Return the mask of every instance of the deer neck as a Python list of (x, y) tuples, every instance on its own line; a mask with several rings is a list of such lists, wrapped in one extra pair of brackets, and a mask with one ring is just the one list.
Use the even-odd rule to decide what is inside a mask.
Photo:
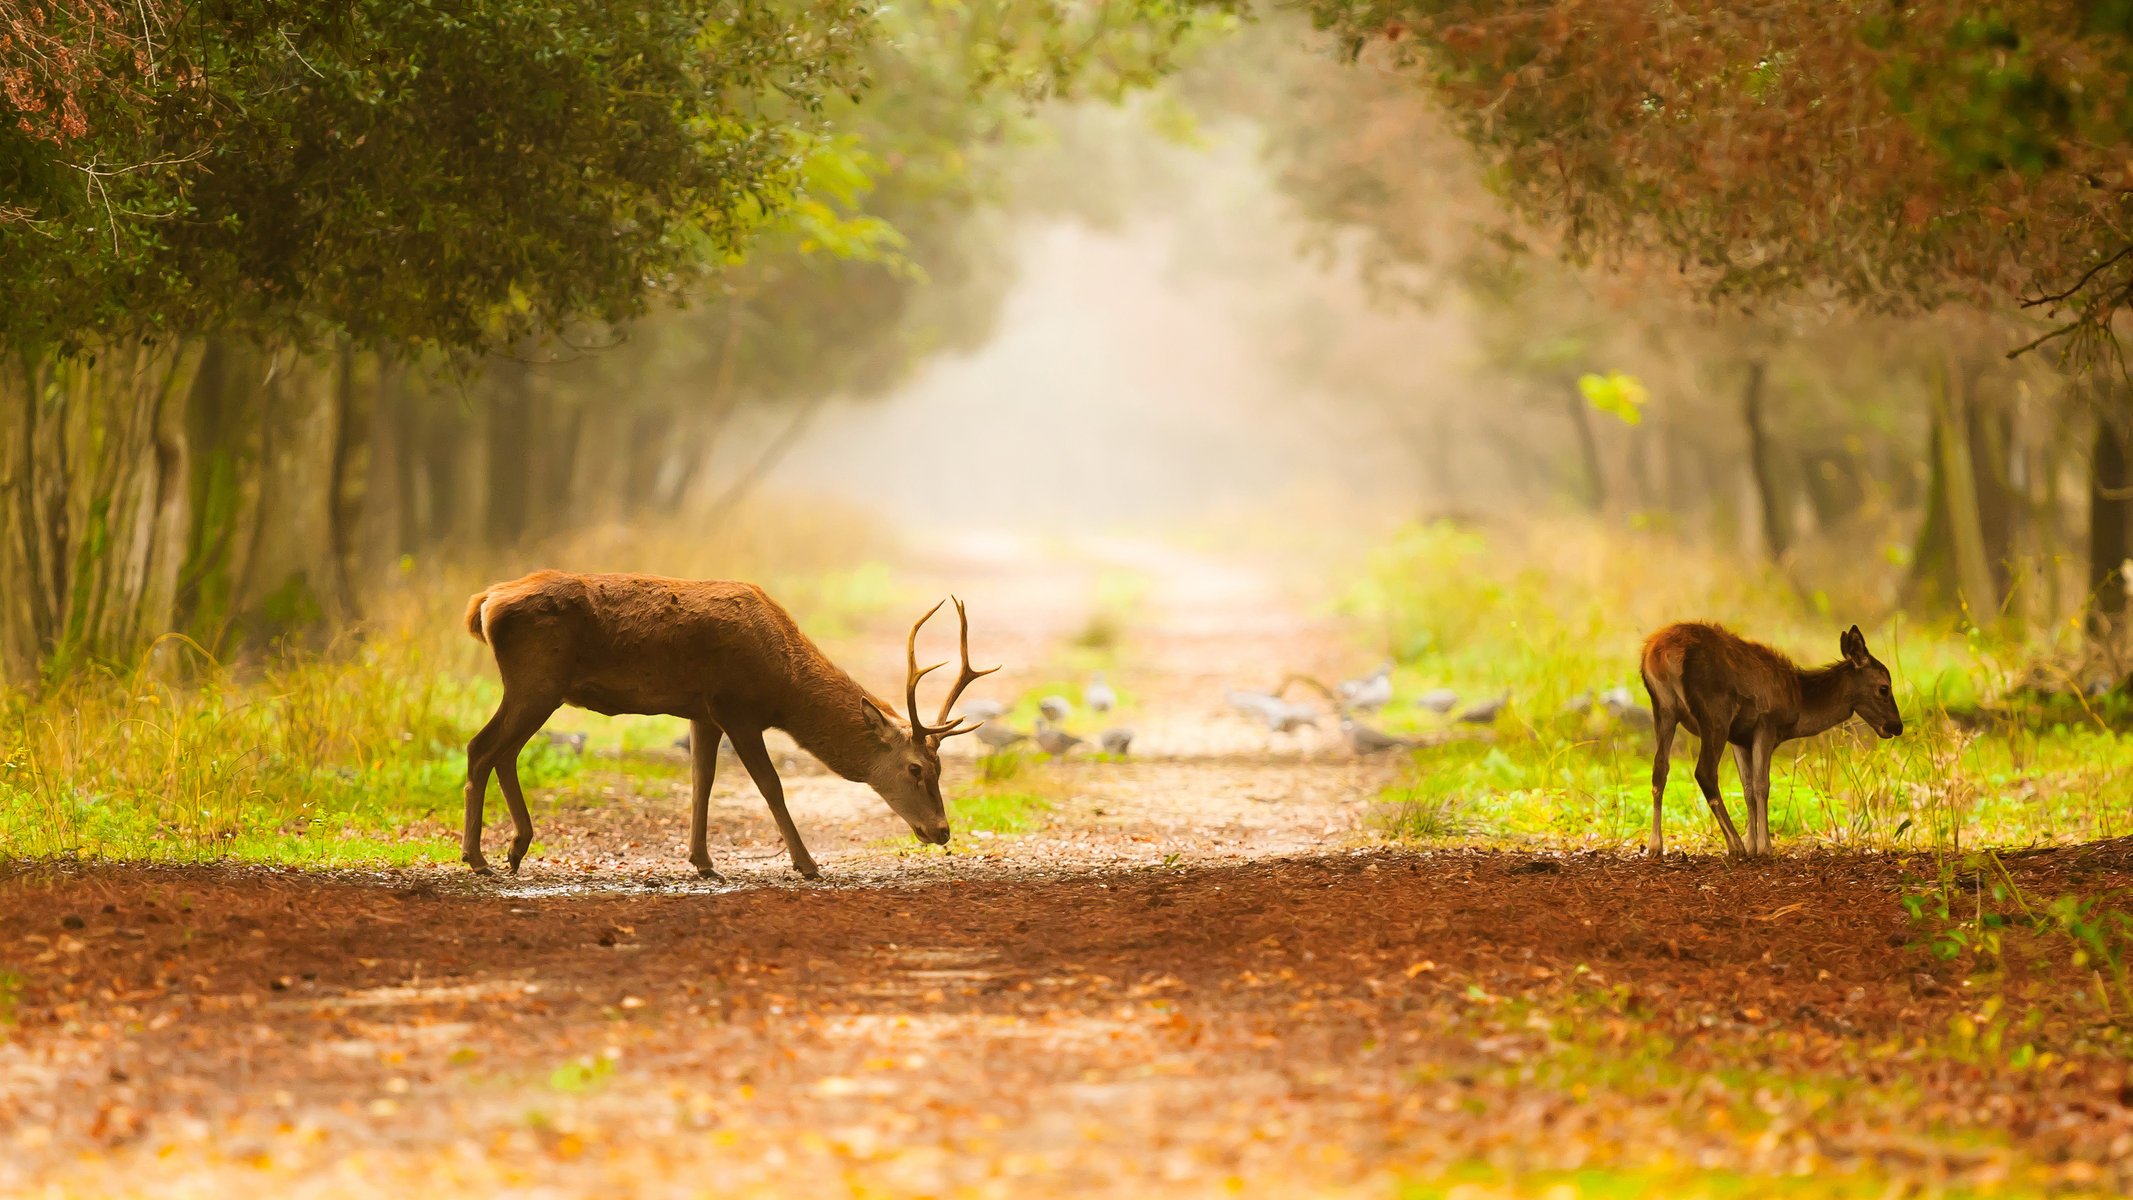
[(1854, 714), (1849, 692), (1849, 669), (1847, 664), (1840, 662), (1823, 667), (1801, 671), (1799, 677), (1801, 701), (1792, 736), (1797, 737), (1812, 736), (1841, 724)]
[(799, 745), (842, 778), (858, 782), (872, 782), (882, 760), (895, 748), (885, 744), (874, 721), (870, 720), (865, 709), (871, 705), (893, 714), (894, 710), (840, 670), (830, 667), (802, 683), (800, 700), (788, 707), (781, 726)]

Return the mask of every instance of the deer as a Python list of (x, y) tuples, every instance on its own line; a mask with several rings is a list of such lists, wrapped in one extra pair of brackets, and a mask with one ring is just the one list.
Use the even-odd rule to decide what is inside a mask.
[[(1784, 654), (1711, 623), (1687, 622), (1668, 625), (1649, 637), (1642, 648), (1641, 673), (1651, 704), (1657, 741), (1652, 773), (1653, 814), (1648, 853), (1655, 858), (1664, 854), (1663, 803), (1675, 730), (1684, 726), (1700, 740), (1695, 779), (1725, 839), (1731, 858), (1771, 855), (1768, 806), (1772, 752), (1781, 743), (1818, 734), (1859, 716), (1884, 740), (1903, 733), (1903, 718), (1894, 700), (1890, 671), (1870, 653), (1857, 624), (1840, 635), (1838, 662), (1805, 670)], [(1745, 843), (1730, 818), (1718, 786), (1720, 755), (1730, 744), (1743, 789), (1750, 831)]]
[(692, 785), (688, 853), (699, 877), (722, 882), (707, 849), (707, 813), (722, 732), (765, 801), (799, 876), (812, 881), (821, 875), (785, 805), (782, 786), (761, 735), (780, 728), (840, 777), (868, 784), (923, 844), (946, 845), (952, 835), (940, 789), (940, 747), (944, 740), (979, 728), (949, 714), (968, 685), (1000, 668), (972, 669), (966, 606), (951, 595), (960, 624), (961, 669), (931, 725), (920, 718), (919, 681), (946, 663), (917, 667), (918, 633), (942, 606), (939, 602), (913, 625), (907, 638), (905, 712), (901, 715), (839, 668), (802, 632), (793, 617), (761, 588), (746, 582), (685, 580), (638, 574), (588, 574), (540, 571), (478, 591), (468, 602), (464, 618), (470, 635), (491, 647), (505, 690), (496, 712), (468, 744), (462, 858), (476, 873), (491, 873), (481, 847), (488, 778), (494, 773), (515, 823), (508, 868), (515, 875), (533, 840), (533, 827), (515, 767), (520, 750), (564, 703), (603, 714), (670, 715), (689, 720)]

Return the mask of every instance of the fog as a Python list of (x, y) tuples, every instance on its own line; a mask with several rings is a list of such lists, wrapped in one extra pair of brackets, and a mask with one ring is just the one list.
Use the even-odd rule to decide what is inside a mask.
[(1346, 370), (1375, 348), (1444, 356), (1456, 352), (1461, 327), (1450, 311), (1381, 313), (1350, 269), (1302, 253), (1314, 230), (1275, 194), (1246, 129), (1201, 149), (1172, 147), (1163, 152), (1188, 168), (1127, 182), (1139, 198), (1113, 227), (1057, 217), (1025, 220), (1016, 237), (1015, 281), (992, 339), (974, 354), (935, 358), (906, 385), (875, 401), (835, 404), (769, 479), (771, 491), (828, 495), (868, 504), (899, 524), (922, 524), (952, 513), (961, 522), (1039, 531), (1117, 528), (1279, 507), (1371, 506), (1410, 509), (1436, 495), (1441, 482), (1416, 470), (1416, 447), (1396, 433), (1433, 406), (1427, 382), (1409, 380), (1409, 407), (1395, 415), (1373, 402), (1401, 372)]

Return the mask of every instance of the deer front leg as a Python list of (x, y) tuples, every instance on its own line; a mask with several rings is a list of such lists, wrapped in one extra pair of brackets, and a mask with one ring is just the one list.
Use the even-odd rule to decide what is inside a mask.
[(1751, 849), (1755, 854), (1766, 857), (1774, 854), (1774, 846), (1770, 830), (1769, 801), (1771, 787), (1770, 774), (1776, 738), (1768, 733), (1759, 730), (1748, 753), (1748, 771), (1743, 773), (1752, 781), (1744, 786), (1752, 790)]
[(819, 879), (820, 872), (804, 844), (785, 804), (781, 784), (758, 731), (728, 728), (726, 732), (738, 756), (762, 795), (786, 843), (794, 869), (807, 880)]
[(1695, 779), (1726, 841), (1729, 857), (1746, 857), (1747, 850), (1726, 809), (1719, 786), (1719, 765), (1726, 744), (1719, 732), (1727, 728), (1727, 723), (1704, 721), (1700, 725), (1707, 731), (1701, 741)]
[(1662, 713), (1654, 719), (1657, 741), (1652, 771), (1652, 824), (1647, 849), (1652, 858), (1662, 857), (1664, 852), (1663, 827), (1663, 797), (1670, 771), (1671, 748), (1679, 720), (1670, 713)]
[(722, 882), (722, 878), (714, 869), (707, 848), (708, 801), (714, 782), (719, 742), (724, 733), (721, 727), (708, 720), (693, 720), (691, 724), (692, 788), (689, 840), (689, 859), (701, 878)]

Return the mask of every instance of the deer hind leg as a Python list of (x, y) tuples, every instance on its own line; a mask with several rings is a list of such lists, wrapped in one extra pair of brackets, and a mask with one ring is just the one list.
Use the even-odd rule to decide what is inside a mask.
[(1719, 785), (1719, 765), (1726, 746), (1723, 733), (1730, 723), (1700, 718), (1698, 723), (1703, 731), (1695, 776), (1700, 789), (1725, 839), (1730, 856), (1745, 857), (1747, 850), (1727, 811)]
[(1656, 746), (1652, 772), (1652, 824), (1647, 849), (1652, 858), (1662, 857), (1664, 851), (1663, 826), (1663, 798), (1670, 771), (1671, 750), (1679, 718), (1670, 710), (1664, 708), (1654, 702)]
[(533, 838), (533, 826), (516, 770), (517, 755), (560, 704), (556, 701), (515, 696), (508, 692), (501, 707), (469, 745), (465, 823), (463, 831), (463, 858), (479, 872), (489, 870), (479, 848), (488, 775), (495, 773), (513, 819), (515, 833), (509, 856), (509, 869), (515, 874)]
[(728, 728), (726, 732), (739, 758), (763, 797), (786, 844), (794, 869), (806, 879), (819, 879), (820, 873), (786, 808), (781, 783), (761, 738), (760, 731)]
[(1748, 827), (1744, 841), (1749, 857), (1759, 856), (1762, 852), (1761, 814), (1758, 799), (1757, 777), (1750, 747), (1733, 745), (1731, 749), (1744, 800), (1745, 820)]
[(720, 882), (722, 877), (714, 870), (707, 846), (708, 801), (714, 783), (719, 743), (724, 735), (721, 727), (712, 721), (699, 719), (691, 721), (692, 792), (689, 837), (689, 858), (700, 877)]
[(510, 704), (508, 699), (468, 744), (462, 847), (462, 860), (477, 872), (485, 874), (490, 870), (481, 849), (481, 840), (485, 819), (485, 799), (489, 777), (493, 769), (494, 750), (507, 721)]

